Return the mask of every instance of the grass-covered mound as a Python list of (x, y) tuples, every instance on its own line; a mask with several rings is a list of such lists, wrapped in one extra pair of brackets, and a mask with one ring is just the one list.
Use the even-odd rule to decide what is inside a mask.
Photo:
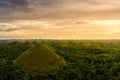
[(37, 44), (23, 53), (15, 60), (14, 61), (15, 64), (23, 68), (33, 70), (38, 70), (42, 71), (51, 70), (58, 69), (61, 65), (65, 64), (65, 63), (64, 59), (63, 59), (54, 52), (48, 45), (41, 43), (39, 44)]

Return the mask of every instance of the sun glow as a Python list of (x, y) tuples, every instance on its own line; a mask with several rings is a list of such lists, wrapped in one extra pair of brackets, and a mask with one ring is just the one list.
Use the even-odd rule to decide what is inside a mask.
[(109, 25), (109, 26), (120, 25), (120, 20), (93, 20), (92, 23), (96, 24)]

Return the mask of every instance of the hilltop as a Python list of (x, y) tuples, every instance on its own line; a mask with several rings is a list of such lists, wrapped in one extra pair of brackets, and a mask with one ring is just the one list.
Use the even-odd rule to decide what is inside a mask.
[(54, 52), (54, 50), (49, 46), (43, 43), (37, 43), (36, 45), (24, 52), (15, 60), (14, 61), (15, 64), (23, 68), (33, 70), (38, 70), (42, 71), (51, 70), (58, 69), (61, 65), (65, 64), (65, 62), (63, 58), (62, 58)]

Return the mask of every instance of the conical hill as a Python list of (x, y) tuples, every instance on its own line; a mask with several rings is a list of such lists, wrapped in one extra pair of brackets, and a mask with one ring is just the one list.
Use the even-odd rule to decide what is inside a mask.
[(39, 70), (43, 71), (57, 69), (62, 65), (66, 63), (65, 62), (63, 58), (62, 58), (53, 51), (50, 47), (45, 44), (41, 43), (40, 43), (38, 44), (37, 44), (31, 48), (24, 52), (15, 60), (14, 61), (15, 64), (23, 68), (33, 70)]

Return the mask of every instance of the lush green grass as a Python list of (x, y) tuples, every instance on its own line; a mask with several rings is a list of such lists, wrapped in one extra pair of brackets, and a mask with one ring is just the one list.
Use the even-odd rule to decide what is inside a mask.
[(20, 67), (32, 70), (38, 70), (42, 71), (57, 69), (62, 65), (66, 63), (65, 62), (64, 59), (59, 56), (55, 53), (53, 49), (51, 49), (51, 47), (47, 45), (42, 43), (37, 43), (39, 44), (35, 44), (35, 46), (34, 46), (21, 54), (15, 61), (14, 59), (14, 62), (15, 64), (20, 66)]

